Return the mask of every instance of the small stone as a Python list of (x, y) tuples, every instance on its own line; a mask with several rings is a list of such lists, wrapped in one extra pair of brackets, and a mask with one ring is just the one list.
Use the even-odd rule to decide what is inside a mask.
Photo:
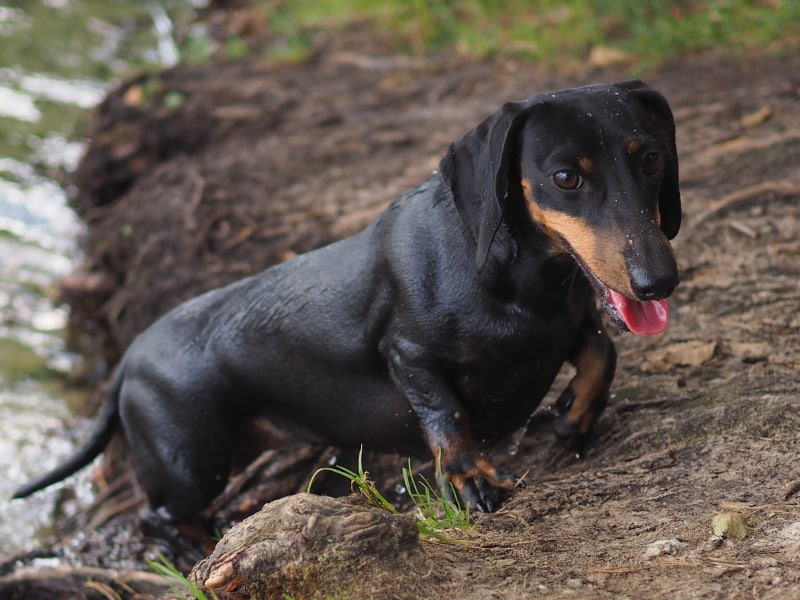
[(648, 545), (644, 551), (644, 558), (648, 560), (652, 560), (661, 556), (672, 555), (676, 553), (682, 548), (687, 546), (687, 543), (675, 538), (659, 540)]
[(791, 524), (786, 527), (780, 532), (780, 536), (789, 541), (794, 542), (800, 542), (800, 521)]
[(712, 519), (712, 526), (714, 534), (721, 537), (736, 540), (743, 539), (747, 534), (747, 527), (741, 514), (736, 512), (725, 511), (716, 514)]

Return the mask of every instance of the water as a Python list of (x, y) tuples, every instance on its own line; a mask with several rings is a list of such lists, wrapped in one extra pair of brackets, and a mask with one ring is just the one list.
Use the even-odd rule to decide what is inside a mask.
[[(98, 103), (115, 79), (143, 65), (171, 66), (178, 60), (178, 50), (172, 39), (172, 14), (184, 17), (193, 7), (189, 1), (139, 3), (105, 0), (19, 0), (0, 4), (0, 428), (0, 557), (41, 546), (58, 499), (58, 486), (20, 502), (7, 500), (15, 488), (30, 477), (52, 467), (69, 454), (88, 426), (69, 409), (85, 403), (85, 393), (69, 389), (65, 376), (80, 359), (65, 348), (63, 332), (68, 312), (55, 298), (55, 282), (80, 264), (81, 224), (69, 208), (66, 193), (57, 182), (60, 175), (76, 167), (84, 145), (80, 137), (89, 109)], [(70, 480), (80, 498), (91, 496), (86, 472)]]

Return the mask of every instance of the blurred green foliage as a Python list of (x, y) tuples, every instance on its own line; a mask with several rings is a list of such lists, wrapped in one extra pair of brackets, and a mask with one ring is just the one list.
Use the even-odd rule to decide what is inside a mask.
[(314, 33), (321, 30), (344, 29), (358, 23), (366, 23), (399, 49), (417, 54), (451, 45), (471, 55), (520, 55), (554, 64), (584, 60), (595, 46), (611, 48), (627, 55), (635, 68), (643, 68), (680, 55), (718, 46), (732, 52), (763, 51), (778, 53), (797, 50), (800, 30), (800, 3), (795, 0), (681, 0), (670, 2), (658, 0), (460, 0), (256, 0), (256, 8), (264, 13), (274, 41), (269, 54), (275, 58), (302, 58), (311, 47)]

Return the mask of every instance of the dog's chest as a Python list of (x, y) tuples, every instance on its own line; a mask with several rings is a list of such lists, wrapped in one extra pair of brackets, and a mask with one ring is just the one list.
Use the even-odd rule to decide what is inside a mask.
[(457, 381), (458, 394), (470, 415), (473, 434), (478, 441), (490, 444), (504, 437), (525, 424), (548, 392), (567, 357), (567, 350), (562, 342), (556, 342), (546, 353), (533, 352), (517, 357), (509, 357), (505, 364), (498, 362), (486, 362), (460, 374)]
[(572, 311), (565, 311), (546, 320), (537, 317), (509, 319), (493, 327), (482, 328), (463, 340), (458, 380), (464, 394), (476, 400), (490, 396), (497, 398), (518, 398), (526, 395), (535, 380), (552, 380), (566, 359), (575, 339), (578, 335), (582, 316)]

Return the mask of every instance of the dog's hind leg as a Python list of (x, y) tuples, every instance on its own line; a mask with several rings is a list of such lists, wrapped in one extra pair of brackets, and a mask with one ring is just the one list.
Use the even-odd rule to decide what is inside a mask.
[[(148, 498), (150, 506), (140, 514), (140, 524), (143, 534), (163, 546), (165, 550), (192, 563), (209, 553), (213, 545), (209, 523), (198, 517), (198, 513), (209, 505), (218, 494), (222, 492), (229, 474), (233, 442), (225, 415), (219, 414), (215, 420), (210, 411), (202, 417), (204, 422), (197, 421), (198, 415), (187, 415), (179, 427), (164, 428), (162, 423), (174, 415), (169, 415), (159, 424), (149, 423), (150, 427), (142, 428), (147, 419), (137, 414), (137, 429), (126, 431), (138, 479)], [(156, 419), (156, 411), (146, 411), (147, 418)]]
[(173, 376), (151, 367), (134, 372), (126, 381), (121, 391), (120, 404), (121, 422), (140, 484), (147, 496), (151, 507), (173, 522), (180, 522), (196, 515), (221, 492), (228, 478), (235, 439), (242, 416), (230, 407), (230, 390), (221, 388), (213, 382), (196, 378), (190, 381)]
[(556, 435), (581, 456), (594, 425), (607, 405), (611, 386), (616, 368), (616, 351), (612, 341), (604, 330), (593, 310), (585, 321), (581, 334), (570, 355), (570, 361), (576, 366), (576, 373), (557, 401), (556, 407), (560, 415), (555, 426)]
[[(158, 509), (173, 522), (180, 522), (195, 515), (208, 505), (223, 489), (228, 478), (233, 445), (229, 435), (213, 435), (208, 428), (190, 426), (189, 431), (176, 431), (166, 440), (129, 433), (128, 437), (139, 481), (144, 489), (153, 508)], [(218, 422), (216, 426), (225, 434), (231, 432)]]

